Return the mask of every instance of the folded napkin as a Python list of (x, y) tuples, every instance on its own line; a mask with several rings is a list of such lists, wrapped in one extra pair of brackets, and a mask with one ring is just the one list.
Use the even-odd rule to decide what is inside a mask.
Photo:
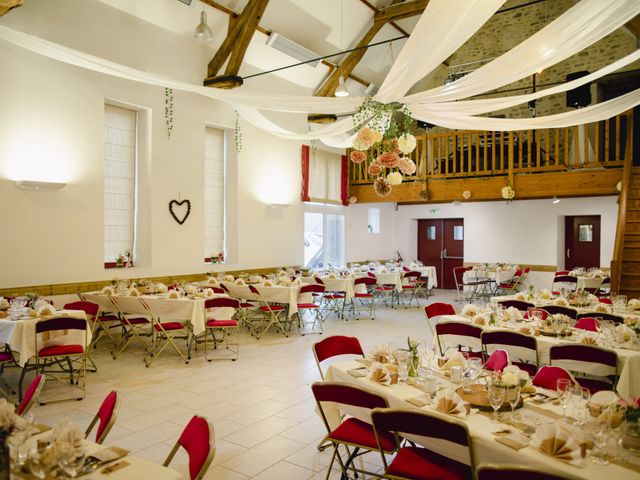
[(375, 347), (371, 353), (371, 357), (374, 362), (385, 363), (389, 363), (393, 358), (393, 352), (391, 348), (388, 344), (383, 344)]
[(526, 335), (531, 335), (535, 332), (534, 331), (531, 327), (526, 326), (519, 328), (519, 332)]
[(302, 280), (299, 278), (295, 278), (292, 283), (292, 285), (297, 286), (301, 286), (302, 284)]
[(279, 285), (286, 286), (290, 286), (292, 285), (292, 281), (287, 277), (279, 277), (278, 282)]
[(205, 297), (208, 298), (214, 297), (215, 293), (212, 288), (205, 288), (203, 292)]
[(598, 345), (599, 343), (598, 335), (594, 332), (587, 331), (581, 334), (580, 343), (587, 345)]
[(234, 284), (240, 286), (244, 286), (246, 284), (244, 280), (245, 279), (239, 278), (234, 281)]
[(597, 303), (599, 304), (594, 307), (594, 311), (600, 313), (610, 313), (612, 312), (612, 308), (610, 305), (602, 303)]
[(335, 279), (338, 277), (333, 273), (329, 273), (331, 274), (328, 274), (327, 278), (331, 279)]
[(106, 286), (102, 288), (101, 292), (104, 294), (109, 295), (113, 295), (115, 294), (115, 290), (114, 287), (110, 286)]
[(273, 287), (274, 285), (274, 283), (270, 280), (265, 280), (262, 284), (263, 287)]
[(42, 316), (47, 316), (55, 314), (56, 310), (52, 305), (48, 304), (44, 305), (43, 305), (37, 309), (37, 315)]
[(556, 423), (550, 423), (537, 428), (535, 433), (531, 438), (531, 446), (550, 456), (567, 463), (578, 466), (582, 464), (582, 454), (580, 445), (563, 427)]
[(526, 301), (527, 299), (527, 297), (525, 293), (523, 292), (518, 292), (520, 293), (516, 294), (515, 299), (521, 301)]
[(219, 282), (217, 278), (213, 277), (209, 277), (207, 281), (207, 284), (213, 287), (219, 287), (220, 282)]
[(487, 325), (488, 321), (485, 314), (479, 313), (473, 317), (472, 322), (473, 323), (480, 326)]
[(380, 364), (375, 364), (372, 368), (370, 379), (375, 382), (385, 385), (390, 385), (392, 382), (391, 373), (388, 368), (384, 365)]
[(630, 341), (636, 338), (638, 336), (633, 329), (626, 325), (620, 324), (615, 327), (615, 334), (617, 338), (623, 341)]
[(367, 369), (364, 367), (358, 367), (360, 368), (349, 369), (348, 372), (352, 377), (357, 378), (366, 377), (368, 374)]
[(445, 389), (436, 393), (433, 403), (437, 411), (447, 414), (459, 417), (463, 417), (468, 415), (468, 407), (459, 395), (456, 394), (453, 390)]
[(253, 275), (249, 277), (249, 281), (252, 283), (260, 283), (264, 280), (262, 276), (258, 275)]
[(227, 274), (226, 276), (225, 274), (223, 278), (225, 282), (233, 282), (235, 281), (235, 277), (233, 275)]
[(187, 285), (186, 288), (186, 293), (189, 295), (194, 295), (199, 292), (199, 288), (197, 286), (193, 285)]
[(514, 307), (508, 307), (504, 312), (504, 320), (510, 322), (515, 322), (519, 321), (523, 319), (522, 313), (521, 311)]
[[(166, 293), (168, 289), (166, 285), (163, 283), (157, 283), (155, 286), (155, 290), (160, 293)], [(216, 281), (217, 283), (217, 280)]]
[(140, 292), (137, 288), (133, 288), (129, 290), (128, 295), (129, 296), (133, 296), (138, 297), (140, 296)]
[(475, 317), (479, 312), (477, 307), (473, 304), (468, 304), (463, 307), (461, 311), (461, 315), (471, 318)]
[(83, 442), (84, 438), (84, 434), (77, 425), (65, 419), (58, 422), (53, 428), (51, 436), (51, 440), (57, 444), (69, 443), (75, 447), (79, 447)]
[(569, 305), (569, 303), (567, 299), (561, 296), (559, 297), (558, 297), (554, 300), (553, 304), (557, 306), (568, 307)]
[(456, 351), (450, 354), (447, 354), (447, 360), (441, 368), (443, 370), (450, 370), (454, 366), (465, 366), (466, 360), (460, 351)]
[(552, 295), (552, 294), (549, 290), (545, 289), (541, 289), (538, 294), (539, 298), (549, 300), (547, 299), (551, 299)]
[(172, 290), (168, 292), (167, 298), (172, 299), (180, 299), (181, 297), (181, 293), (177, 290)]
[(530, 441), (529, 438), (522, 434), (518, 433), (514, 433), (500, 434), (496, 433), (496, 441), (509, 447), (517, 451), (529, 445)]
[(630, 299), (627, 303), (627, 307), (632, 310), (639, 310), (640, 308), (640, 300), (638, 299)]
[(9, 304), (8, 300), (6, 298), (2, 297), (0, 297), (0, 308), (8, 308)]
[(424, 394), (414, 397), (413, 397), (406, 399), (407, 402), (417, 407), (421, 407), (432, 404), (432, 397), (426, 394)]

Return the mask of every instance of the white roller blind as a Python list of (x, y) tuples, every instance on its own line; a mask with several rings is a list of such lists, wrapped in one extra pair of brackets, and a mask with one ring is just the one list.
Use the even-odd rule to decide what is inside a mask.
[(309, 161), (309, 197), (311, 201), (327, 203), (341, 203), (341, 155), (323, 150), (317, 149), (315, 153), (311, 153)]
[(137, 115), (136, 111), (105, 104), (104, 127), (104, 262), (115, 262), (118, 255), (128, 251), (134, 254), (135, 233), (136, 160), (137, 154)]
[(224, 175), (225, 161), (225, 131), (207, 126), (205, 134), (204, 179), (204, 196), (205, 240), (204, 248), (205, 258), (224, 251), (224, 231), (225, 193), (224, 189), (225, 181)]

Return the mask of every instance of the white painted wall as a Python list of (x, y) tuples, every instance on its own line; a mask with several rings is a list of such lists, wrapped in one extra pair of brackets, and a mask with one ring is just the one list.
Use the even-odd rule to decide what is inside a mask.
[[(397, 213), (395, 209), (395, 204), (387, 203), (378, 203), (374, 204), (354, 204), (345, 209), (346, 213), (346, 262), (360, 262), (366, 260), (395, 258), (397, 230), (396, 225)], [(376, 234), (368, 233), (368, 211), (371, 207), (380, 209), (380, 233)]]

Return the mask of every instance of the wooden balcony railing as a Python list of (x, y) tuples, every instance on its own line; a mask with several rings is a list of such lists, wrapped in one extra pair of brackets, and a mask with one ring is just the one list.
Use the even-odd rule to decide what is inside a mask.
[[(460, 178), (547, 172), (593, 168), (622, 167), (631, 141), (629, 134), (632, 130), (633, 112), (629, 111), (608, 120), (573, 127), (507, 132), (475, 131), (450, 131), (443, 133), (430, 133), (417, 137), (417, 146), (410, 156), (417, 165), (416, 174), (404, 176), (404, 181), (423, 181), (428, 179)], [(368, 172), (369, 159), (360, 165), (350, 163), (350, 184), (355, 185), (372, 183), (374, 179)], [(379, 145), (376, 156), (385, 148)]]

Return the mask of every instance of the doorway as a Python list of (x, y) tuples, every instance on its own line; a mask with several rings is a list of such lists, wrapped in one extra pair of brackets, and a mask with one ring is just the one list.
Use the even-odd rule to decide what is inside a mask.
[(565, 216), (565, 269), (570, 270), (580, 267), (590, 268), (593, 267), (600, 267), (600, 215), (594, 215), (590, 216)]
[(436, 267), (439, 288), (450, 289), (455, 289), (455, 281), (452, 268), (463, 265), (464, 255), (464, 219), (418, 219), (418, 237), (417, 242), (418, 248), (417, 257), (424, 265)]

